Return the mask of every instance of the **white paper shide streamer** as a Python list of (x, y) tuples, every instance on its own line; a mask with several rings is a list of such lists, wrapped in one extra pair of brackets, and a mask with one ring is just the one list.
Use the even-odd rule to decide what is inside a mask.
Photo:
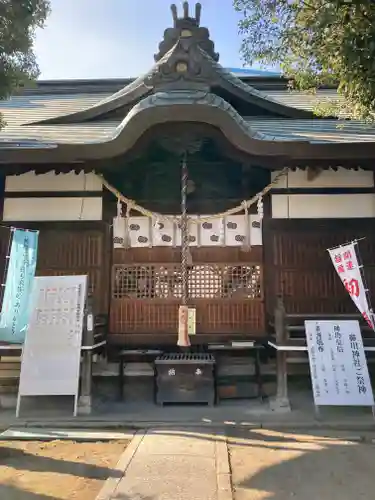
[(264, 208), (262, 196), (261, 198), (260, 196), (257, 202), (257, 211), (259, 219), (260, 220), (262, 220), (264, 215)]

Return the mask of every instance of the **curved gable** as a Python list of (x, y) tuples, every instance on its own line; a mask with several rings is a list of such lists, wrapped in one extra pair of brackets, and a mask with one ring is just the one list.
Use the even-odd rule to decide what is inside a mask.
[(94, 120), (105, 120), (112, 117), (114, 112), (122, 112), (124, 116), (141, 99), (150, 94), (162, 91), (179, 90), (201, 90), (213, 92), (217, 89), (223, 89), (237, 101), (253, 105), (272, 113), (279, 117), (294, 118), (313, 118), (312, 111), (290, 107), (273, 99), (264, 92), (259, 91), (225, 69), (218, 63), (219, 55), (215, 51), (208, 29), (200, 26), (200, 5), (196, 4), (195, 17), (190, 17), (187, 1), (185, 2), (182, 17), (178, 17), (176, 7), (172, 5), (173, 26), (165, 31), (163, 40), (159, 46), (159, 52), (154, 56), (156, 63), (148, 72), (109, 97), (83, 110), (33, 122), (32, 125), (64, 124), (86, 122)]

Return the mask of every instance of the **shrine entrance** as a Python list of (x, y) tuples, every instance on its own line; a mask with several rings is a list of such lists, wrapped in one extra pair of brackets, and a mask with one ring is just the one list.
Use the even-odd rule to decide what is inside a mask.
[[(114, 194), (113, 215), (113, 245), (111, 278), (109, 331), (114, 343), (133, 345), (177, 345), (179, 305), (186, 305), (196, 309), (196, 335), (190, 337), (191, 343), (201, 345), (211, 342), (229, 341), (260, 338), (265, 335), (264, 280), (262, 241), (262, 208), (253, 197), (270, 183), (269, 170), (259, 167), (248, 167), (222, 156), (215, 144), (207, 139), (200, 143), (199, 147), (185, 155), (168, 152), (160, 140), (148, 147), (147, 157), (141, 155), (120, 170), (117, 166), (122, 160), (115, 160), (112, 171), (107, 167), (104, 185)], [(243, 201), (253, 199), (246, 205)]]

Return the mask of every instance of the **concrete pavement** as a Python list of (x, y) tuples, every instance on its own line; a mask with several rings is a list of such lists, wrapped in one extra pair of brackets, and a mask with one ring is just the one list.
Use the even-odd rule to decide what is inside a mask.
[(15, 410), (8, 410), (0, 409), (0, 429), (4, 430), (10, 427), (27, 428), (47, 428), (110, 429), (149, 429), (162, 426), (189, 426), (206, 427), (208, 432), (213, 432), (213, 428), (237, 426), (292, 429), (314, 429), (318, 428), (337, 429), (344, 429), (354, 431), (375, 431), (375, 421), (369, 408), (347, 407), (322, 407), (319, 420), (315, 416), (311, 393), (304, 391), (291, 393), (292, 411), (288, 413), (271, 410), (267, 401), (262, 403), (256, 400), (230, 401), (224, 401), (215, 407), (178, 405), (161, 407), (151, 402), (133, 402), (129, 401), (119, 402), (108, 401), (94, 408), (92, 415), (81, 415), (73, 418), (71, 406), (65, 411), (57, 405), (50, 410), (41, 411), (39, 407), (26, 412), (19, 418), (15, 419)]
[(350, 500), (357, 498), (372, 500), (375, 483), (371, 458), (374, 452), (374, 435), (370, 434), (366, 440), (337, 431), (328, 433), (323, 431), (292, 433), (261, 429), (227, 428), (214, 435), (205, 429), (180, 427), (180, 429), (153, 429), (146, 432), (139, 431), (121, 457), (115, 469), (95, 500), (285, 500), (292, 498), (299, 500), (316, 500), (320, 498), (336, 500)]
[[(136, 435), (121, 458), (116, 468), (117, 473), (112, 477), (108, 479), (96, 500), (160, 500), (232, 500), (229, 462), (226, 438), (222, 435), (213, 435), (205, 430), (148, 430), (145, 435), (141, 432)], [(121, 469), (123, 474), (117, 474)]]

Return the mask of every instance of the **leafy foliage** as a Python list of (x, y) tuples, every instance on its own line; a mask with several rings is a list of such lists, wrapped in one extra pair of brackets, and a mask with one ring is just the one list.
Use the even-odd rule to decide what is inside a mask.
[(38, 68), (33, 50), (33, 45), (36, 28), (43, 27), (50, 10), (50, 0), (0, 0), (0, 99), (7, 98), (18, 88), (22, 85), (37, 78), (39, 74)]
[(243, 14), (240, 24), (240, 32), (243, 36), (242, 53), (246, 62), (250, 64), (256, 61), (266, 65), (279, 65), (283, 74), (290, 79), (292, 87), (301, 90), (314, 91), (322, 85), (337, 85), (339, 94), (344, 98), (330, 103), (326, 106), (320, 105), (316, 112), (320, 114), (332, 114), (370, 121), (375, 121), (375, 1), (369, 0), (234, 0), (235, 9)]

